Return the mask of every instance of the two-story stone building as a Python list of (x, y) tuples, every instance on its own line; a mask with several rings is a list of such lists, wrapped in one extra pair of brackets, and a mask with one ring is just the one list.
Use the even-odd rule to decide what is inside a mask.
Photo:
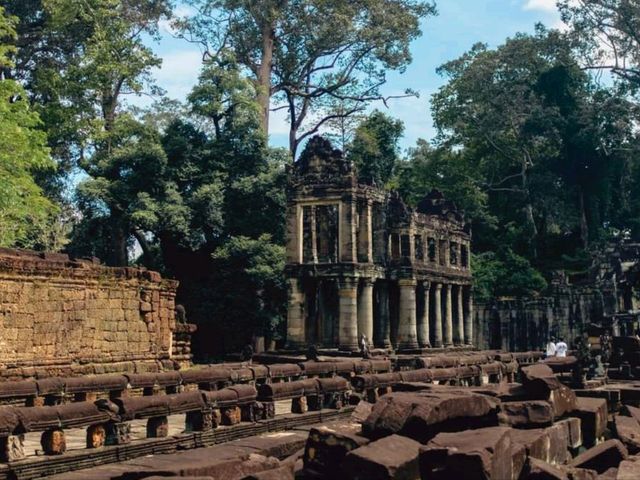
[(356, 169), (346, 161), (339, 150), (333, 150), (327, 141), (316, 136), (289, 172), (287, 215), (287, 260), (286, 273), (289, 285), (287, 344), (290, 348), (303, 348), (310, 344), (356, 351), (362, 333), (376, 346), (402, 350), (471, 344), (473, 339), (470, 257), (470, 228), (459, 211), (437, 191), (433, 191), (420, 202), (416, 209), (409, 208), (397, 194), (376, 186), (358, 183)]

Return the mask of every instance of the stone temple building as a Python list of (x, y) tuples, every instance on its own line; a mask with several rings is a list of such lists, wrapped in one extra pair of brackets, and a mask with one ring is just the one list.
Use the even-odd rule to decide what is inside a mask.
[(310, 344), (350, 351), (357, 350), (362, 334), (375, 346), (410, 351), (423, 348), (470, 345), (473, 339), (470, 255), (471, 229), (453, 203), (444, 199), (441, 193), (433, 191), (421, 200), (416, 209), (409, 208), (398, 195), (373, 184), (359, 183), (356, 169), (324, 139), (315, 136), (289, 172), (287, 215), (287, 257), (286, 274), (289, 285), (287, 344), (290, 349), (301, 349)]

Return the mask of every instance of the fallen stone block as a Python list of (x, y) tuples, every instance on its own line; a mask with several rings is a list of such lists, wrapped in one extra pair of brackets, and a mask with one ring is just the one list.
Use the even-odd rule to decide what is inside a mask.
[(440, 433), (420, 449), (419, 460), (421, 479), (442, 479), (507, 480), (519, 478), (524, 458), (522, 454), (525, 450), (519, 445), (514, 445), (511, 440), (510, 429), (506, 427), (492, 427), (482, 429), (466, 431), (462, 433)]
[(363, 424), (363, 431), (365, 436), (375, 439), (396, 433), (406, 436), (420, 442), (425, 443), (441, 431), (450, 432), (498, 425), (497, 415), (499, 402), (495, 399), (484, 395), (458, 393), (434, 392), (394, 392), (383, 397), (375, 404), (370, 415)]
[(526, 430), (520, 429), (514, 429), (510, 432), (513, 444), (522, 445), (525, 449), (528, 457), (538, 459), (547, 462), (549, 458), (550, 444), (549, 436), (544, 429), (530, 429)]
[(548, 463), (555, 464), (563, 464), (571, 457), (568, 448), (570, 441), (570, 435), (567, 426), (563, 424), (555, 424), (550, 427), (546, 428), (544, 432), (548, 435), (549, 441), (549, 449), (548, 456), (546, 460)]
[(555, 418), (558, 418), (576, 409), (576, 395), (572, 390), (560, 383), (552, 371), (547, 365), (541, 364), (535, 364), (530, 366), (526, 366), (521, 369), (522, 377), (522, 385), (529, 398), (533, 400), (546, 400), (552, 404)]
[(603, 436), (607, 425), (608, 415), (607, 403), (605, 399), (599, 398), (577, 397), (576, 408), (571, 414), (581, 420), (582, 439), (585, 446), (590, 447), (596, 444), (599, 439)]
[(627, 448), (630, 454), (636, 454), (640, 452), (640, 425), (636, 419), (630, 416), (614, 415), (614, 426), (616, 435)]
[(640, 457), (629, 457), (628, 459), (621, 462), (618, 467), (617, 477), (616, 480), (637, 480), (640, 470)]
[(583, 435), (581, 426), (582, 424), (579, 418), (574, 417), (570, 417), (557, 421), (554, 425), (560, 426), (557, 428), (565, 428), (567, 432), (567, 441), (568, 439), (567, 448), (575, 450), (582, 446), (582, 439)]
[(343, 464), (343, 471), (350, 480), (381, 480), (404, 479), (415, 479), (419, 478), (418, 456), (420, 447), (419, 443), (406, 437), (395, 435), (391, 435), (351, 451), (347, 454)]
[(522, 477), (531, 480), (570, 480), (567, 472), (560, 468), (535, 458), (529, 458)]
[(517, 428), (538, 428), (548, 426), (553, 423), (554, 413), (550, 403), (545, 401), (535, 400), (529, 401), (503, 402), (500, 406), (499, 420), (501, 425), (510, 426)]
[(354, 424), (332, 428), (324, 426), (311, 428), (305, 448), (305, 452), (303, 460), (304, 466), (304, 471), (310, 474), (324, 476), (328, 479), (339, 475), (342, 463), (349, 452), (370, 443), (368, 439), (360, 435), (360, 426)]
[(371, 403), (361, 400), (356, 406), (354, 410), (351, 415), (352, 420), (360, 423), (364, 422), (371, 413), (373, 406)]
[(574, 467), (594, 470), (600, 474), (613, 467), (617, 468), (621, 461), (625, 460), (629, 456), (626, 448), (618, 439), (612, 439), (604, 442), (584, 452), (576, 457), (571, 461), (570, 465)]
[(603, 473), (597, 476), (598, 480), (616, 480), (617, 478), (618, 469), (614, 467), (613, 467), (607, 470)]
[(242, 480), (295, 480), (294, 471), (294, 464), (288, 464), (286, 465), (282, 465), (278, 467), (249, 475), (242, 478)]

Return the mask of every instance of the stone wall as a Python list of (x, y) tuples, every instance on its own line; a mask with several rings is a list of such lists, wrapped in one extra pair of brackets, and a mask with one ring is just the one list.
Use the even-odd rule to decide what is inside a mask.
[(503, 349), (507, 351), (525, 351), (542, 349), (550, 337), (563, 338), (570, 344), (582, 333), (587, 325), (601, 323), (605, 315), (615, 312), (614, 301), (608, 292), (601, 289), (569, 286), (554, 287), (544, 296), (536, 298), (514, 299), (499, 299), (489, 303), (476, 303), (474, 307), (475, 345), (481, 349)]
[(136, 268), (113, 268), (101, 266), (96, 260), (71, 260), (67, 255), (39, 253), (29, 251), (0, 249), (0, 376), (28, 376), (37, 375), (141, 370), (160, 366), (162, 361), (171, 363), (175, 322), (175, 295), (178, 282), (162, 279), (159, 273)]

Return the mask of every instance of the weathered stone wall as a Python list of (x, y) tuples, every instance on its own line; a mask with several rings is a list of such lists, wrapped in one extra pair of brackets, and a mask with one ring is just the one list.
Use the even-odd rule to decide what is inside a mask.
[(587, 325), (601, 322), (604, 315), (615, 312), (614, 300), (608, 292), (599, 289), (565, 286), (558, 288), (554, 288), (545, 296), (537, 298), (519, 299), (499, 299), (490, 303), (476, 303), (474, 309), (474, 318), (476, 339), (474, 343), (480, 349), (503, 349), (509, 351), (522, 351), (542, 349), (551, 336), (564, 339), (571, 344), (577, 336), (581, 335)]
[(16, 369), (22, 369), (23, 376), (38, 375), (44, 366), (67, 374), (66, 366), (74, 365), (79, 373), (97, 373), (101, 371), (96, 365), (121, 364), (119, 370), (130, 370), (140, 363), (170, 360), (172, 353), (172, 333), (175, 327), (175, 296), (177, 281), (163, 280), (158, 273), (136, 268), (111, 268), (102, 266), (91, 260), (71, 260), (64, 254), (40, 254), (28, 251), (0, 250), (0, 375), (16, 375)]

